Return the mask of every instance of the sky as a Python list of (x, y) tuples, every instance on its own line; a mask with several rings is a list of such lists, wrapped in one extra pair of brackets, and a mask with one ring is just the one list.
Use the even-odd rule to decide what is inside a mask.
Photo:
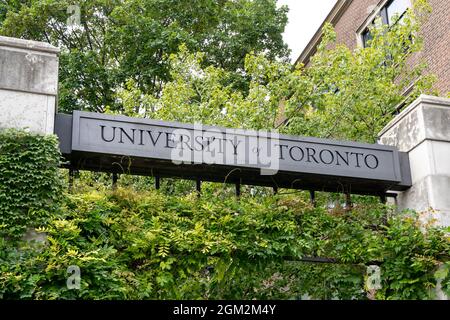
[(284, 5), (288, 5), (289, 9), (288, 18), (289, 20), (283, 35), (285, 41), (289, 46), (292, 51), (291, 54), (291, 61), (294, 62), (311, 39), (326, 17), (337, 0), (277, 0), (279, 6)]

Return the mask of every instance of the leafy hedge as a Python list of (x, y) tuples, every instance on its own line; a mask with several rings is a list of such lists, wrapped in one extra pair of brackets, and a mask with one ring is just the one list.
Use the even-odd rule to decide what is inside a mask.
[[(29, 298), (36, 299), (298, 299), (307, 294), (312, 298), (368, 299), (365, 287), (366, 268), (368, 264), (378, 264), (382, 271), (382, 288), (375, 294), (378, 299), (432, 299), (436, 271), (439, 265), (448, 258), (450, 245), (442, 230), (429, 227), (424, 234), (413, 215), (393, 216), (384, 222), (386, 208), (374, 204), (357, 206), (352, 212), (338, 211), (329, 212), (324, 208), (314, 208), (297, 196), (243, 197), (239, 200), (217, 194), (204, 195), (200, 200), (193, 194), (181, 197), (164, 195), (158, 192), (134, 192), (130, 188), (101, 192), (94, 191), (68, 195), (60, 215), (55, 215), (46, 228), (49, 245), (40, 251), (24, 246), (20, 250), (6, 242), (0, 243), (0, 295), (5, 299)], [(67, 288), (67, 267), (77, 265), (81, 271), (81, 286), (79, 290)], [(304, 257), (335, 257), (337, 264), (314, 264), (298, 261)], [(448, 275), (443, 274), (444, 286), (449, 284)]]
[[(210, 184), (206, 184), (201, 199), (195, 193), (184, 195), (169, 195), (156, 191), (134, 191), (132, 187), (120, 187), (114, 191), (83, 186), (72, 194), (62, 192), (62, 183), (58, 172), (59, 154), (55, 137), (32, 135), (23, 132), (5, 131), (0, 134), (0, 217), (2, 225), (0, 241), (0, 298), (5, 299), (297, 299), (307, 296), (319, 299), (365, 299), (370, 298), (387, 299), (432, 299), (437, 278), (441, 280), (443, 289), (450, 294), (450, 242), (445, 230), (422, 225), (412, 211), (400, 214), (366, 197), (355, 197), (355, 206), (350, 212), (341, 208), (327, 209), (326, 200), (319, 194), (317, 207), (311, 207), (307, 196), (301, 193), (275, 196), (261, 193), (255, 196), (245, 195), (238, 199)], [(47, 245), (39, 247), (19, 240), (24, 230), (32, 225), (47, 233)], [(367, 264), (381, 267), (381, 290), (368, 292), (365, 285)], [(80, 288), (67, 287), (69, 266), (78, 266), (81, 272)], [(335, 263), (315, 264), (302, 261), (303, 257), (327, 257), (335, 259)]]
[(62, 197), (62, 182), (58, 169), (60, 154), (56, 137), (51, 135), (44, 136), (15, 130), (0, 130), (0, 237), (20, 238), (28, 227), (36, 227), (45, 224), (51, 213), (57, 210), (58, 203)]

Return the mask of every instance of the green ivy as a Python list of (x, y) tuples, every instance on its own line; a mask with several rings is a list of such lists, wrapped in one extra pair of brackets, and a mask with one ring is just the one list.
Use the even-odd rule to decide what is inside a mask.
[[(382, 286), (373, 297), (379, 299), (434, 299), (433, 290), (437, 278), (441, 280), (443, 289), (448, 291), (449, 279), (447, 268), (450, 244), (443, 229), (420, 225), (416, 216), (408, 212), (396, 215), (388, 208), (370, 201), (362, 201), (350, 211), (339, 209), (328, 210), (319, 196), (318, 207), (312, 207), (302, 194), (270, 196), (243, 196), (239, 199), (217, 191), (205, 194), (200, 198), (194, 193), (183, 196), (167, 195), (157, 191), (135, 191), (131, 188), (119, 188), (115, 191), (87, 191), (66, 195), (61, 211), (41, 230), (47, 233), (48, 245), (38, 251), (25, 242), (20, 249), (6, 241), (0, 242), (0, 295), (5, 299), (283, 299), (299, 299), (307, 297), (318, 299), (367, 299), (368, 293), (365, 286), (367, 265), (380, 265)], [(80, 289), (67, 289), (66, 282), (68, 276), (67, 267), (77, 265), (81, 271)], [(316, 264), (303, 261), (304, 257), (327, 257), (335, 259), (335, 263)]]
[[(30, 134), (22, 131), (1, 131), (0, 136), (0, 216), (2, 227), (0, 241), (0, 298), (5, 299), (305, 299), (433, 299), (437, 280), (448, 295), (450, 284), (449, 262), (450, 250), (449, 230), (422, 224), (415, 212), (398, 213), (370, 197), (354, 197), (352, 210), (339, 206), (340, 196), (318, 193), (315, 207), (310, 204), (308, 193), (273, 194), (260, 192), (253, 196), (245, 194), (239, 198), (230, 195), (229, 190), (205, 182), (201, 197), (185, 188), (181, 196), (177, 190), (137, 191), (130, 185), (112, 190), (96, 184), (77, 186), (71, 194), (64, 193), (58, 167), (60, 156), (55, 137)], [(39, 227), (47, 236), (46, 244), (38, 247), (19, 238), (28, 227)], [(368, 291), (366, 270), (368, 265), (379, 265), (381, 272), (381, 289)], [(69, 266), (78, 266), (81, 272), (80, 286), (77, 290), (67, 286)], [(327, 264), (306, 262), (318, 257), (329, 258)], [(331, 200), (336, 204), (331, 210), (328, 205)], [(124, 185), (131, 183), (126, 176)]]
[(8, 237), (13, 239), (21, 237), (27, 228), (38, 227), (45, 224), (51, 213), (58, 209), (58, 204), (62, 197), (62, 184), (58, 169), (60, 154), (56, 136), (32, 134), (24, 131), (10, 130), (1, 130), (0, 135), (0, 237)]

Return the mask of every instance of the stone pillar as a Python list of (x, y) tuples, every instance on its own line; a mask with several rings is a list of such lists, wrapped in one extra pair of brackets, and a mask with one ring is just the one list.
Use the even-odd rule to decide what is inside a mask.
[(0, 36), (0, 128), (25, 128), (33, 132), (48, 134), (54, 134), (54, 121), (56, 110), (58, 82), (58, 57), (59, 49), (47, 43), (4, 37)]
[(400, 210), (409, 208), (421, 212), (424, 220), (435, 219), (437, 224), (450, 227), (450, 99), (431, 96), (422, 95), (398, 115), (380, 132), (379, 139), (380, 144), (395, 146), (401, 151), (408, 153), (411, 167), (412, 187), (406, 191), (398, 193), (396, 200), (396, 204)]

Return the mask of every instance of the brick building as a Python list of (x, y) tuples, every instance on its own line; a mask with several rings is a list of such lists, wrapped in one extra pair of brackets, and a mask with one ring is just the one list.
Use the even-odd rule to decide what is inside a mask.
[[(381, 16), (383, 23), (391, 24), (392, 17), (396, 14), (402, 15), (411, 4), (411, 0), (338, 0), (321, 26), (300, 55), (296, 62), (308, 65), (310, 58), (316, 51), (316, 47), (320, 42), (322, 34), (321, 31), (323, 26), (326, 22), (330, 22), (334, 26), (337, 37), (337, 42), (344, 44), (353, 49), (359, 46), (364, 46), (366, 41), (370, 38), (368, 27), (374, 20), (377, 16)], [(428, 66), (427, 72), (437, 75), (437, 81), (435, 84), (435, 88), (441, 96), (446, 96), (450, 91), (450, 0), (427, 0), (432, 8), (432, 12), (428, 20), (423, 26), (421, 30), (421, 34), (424, 40), (424, 45), (423, 50), (410, 60), (412, 64), (419, 59), (426, 62)]]

